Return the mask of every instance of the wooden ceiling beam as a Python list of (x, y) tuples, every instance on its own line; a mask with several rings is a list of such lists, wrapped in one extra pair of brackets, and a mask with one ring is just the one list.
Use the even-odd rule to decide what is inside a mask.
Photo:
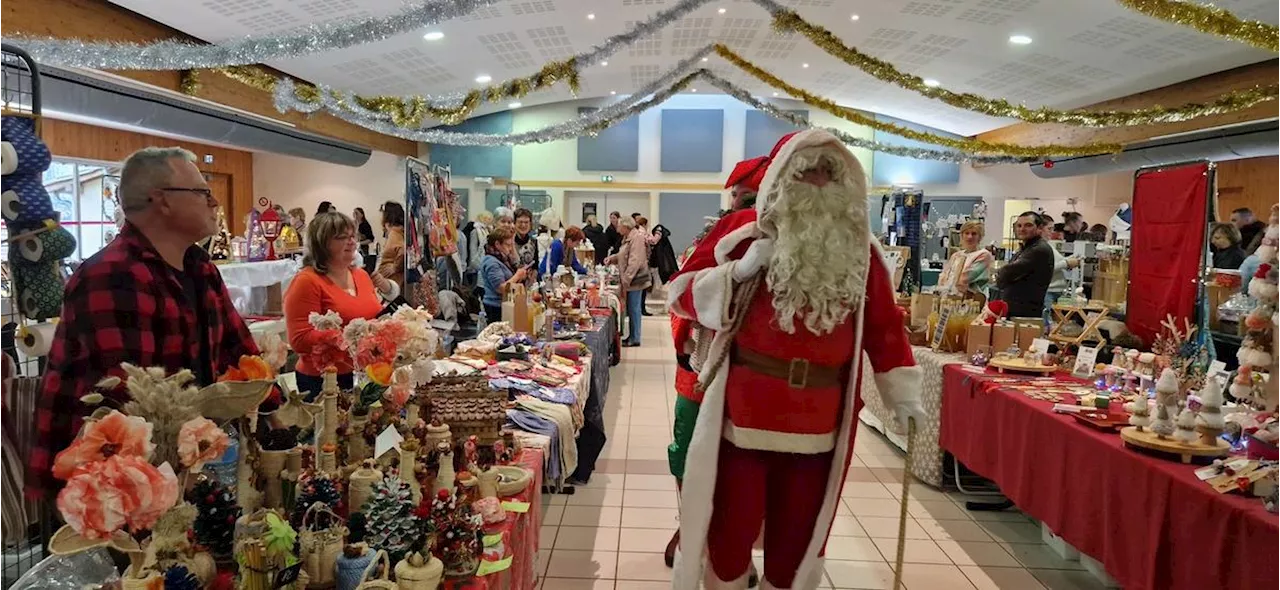
[[(1056, 124), (1040, 124), (1018, 123), (979, 134), (976, 138), (985, 141), (1038, 145), (1054, 143), (1077, 145), (1096, 142), (1129, 144), (1151, 138), (1277, 117), (1280, 110), (1278, 100), (1257, 104), (1250, 109), (1177, 123), (1111, 128), (1096, 128)], [(1171, 107), (1188, 103), (1208, 101), (1226, 92), (1276, 84), (1278, 60), (1274, 59), (1228, 70), (1136, 94), (1091, 105), (1084, 108), (1098, 110), (1104, 109), (1121, 110), (1162, 105)]]
[[(150, 42), (164, 39), (179, 38), (202, 42), (177, 30), (103, 0), (9, 0), (0, 7), (6, 34), (19, 34), (99, 41)], [(200, 77), (200, 88), (196, 97), (267, 117), (288, 122), (303, 130), (402, 156), (417, 156), (419, 152), (417, 143), (368, 130), (326, 114), (278, 113), (270, 95), (221, 75), (205, 72)], [(119, 71), (113, 73), (141, 82), (174, 91), (180, 91), (180, 73), (175, 71)]]

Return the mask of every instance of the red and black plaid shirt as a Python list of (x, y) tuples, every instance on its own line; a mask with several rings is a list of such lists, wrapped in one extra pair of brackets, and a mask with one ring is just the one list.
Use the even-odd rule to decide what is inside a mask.
[[(51, 468), (55, 454), (69, 445), (91, 408), (80, 402), (80, 397), (91, 392), (98, 381), (109, 375), (124, 377), (119, 364), (126, 362), (143, 367), (163, 367), (171, 373), (200, 363), (200, 338), (204, 338), (211, 364), (208, 374), (216, 374), (237, 363), (241, 355), (259, 353), (244, 321), (234, 309), (219, 271), (202, 249), (194, 245), (185, 253), (184, 266), (202, 299), (198, 306), (189, 301), (177, 270), (170, 267), (141, 232), (128, 223), (109, 245), (85, 262), (67, 283), (63, 308), (48, 360), (36, 417), (36, 437), (26, 475), (26, 494), (36, 499), (61, 487), (52, 479)], [(204, 312), (204, 322), (198, 320), (197, 308)]]

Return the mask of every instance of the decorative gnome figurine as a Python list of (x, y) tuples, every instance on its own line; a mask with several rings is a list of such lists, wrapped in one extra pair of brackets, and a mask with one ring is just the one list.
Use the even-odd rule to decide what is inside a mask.
[(1225, 423), (1221, 408), (1223, 401), (1221, 386), (1216, 378), (1212, 377), (1206, 378), (1206, 383), (1200, 395), (1201, 408), (1196, 418), (1196, 429), (1199, 435), (1201, 444), (1212, 446), (1217, 444), (1217, 439), (1224, 429)]

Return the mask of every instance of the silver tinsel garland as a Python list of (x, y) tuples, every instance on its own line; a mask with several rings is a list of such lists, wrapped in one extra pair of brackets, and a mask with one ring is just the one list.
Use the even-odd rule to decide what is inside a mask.
[(312, 24), (281, 34), (256, 35), (214, 44), (196, 44), (183, 41), (167, 40), (144, 44), (116, 42), (89, 42), (73, 39), (37, 38), (16, 36), (12, 39), (41, 63), (59, 66), (114, 70), (184, 70), (255, 64), (273, 60), (295, 58), (319, 52), (342, 49), (378, 41), (467, 15), (479, 8), (496, 3), (500, 0), (428, 0), (415, 2), (390, 16), (364, 18), (353, 22), (346, 19), (324, 24)]
[(438, 129), (408, 129), (394, 125), (384, 114), (361, 108), (348, 94), (321, 87), (322, 102), (316, 103), (299, 100), (289, 79), (283, 77), (276, 85), (275, 106), (282, 112), (295, 111), (309, 113), (324, 111), (348, 122), (379, 133), (432, 144), (483, 147), (532, 144), (571, 139), (603, 130), (662, 103), (684, 88), (692, 78), (701, 78), (737, 99), (774, 117), (802, 128), (823, 128), (848, 145), (910, 158), (951, 162), (966, 162), (993, 164), (1028, 162), (1026, 158), (1004, 157), (975, 157), (956, 151), (898, 146), (857, 137), (837, 129), (814, 126), (802, 117), (755, 98), (747, 91), (704, 69), (694, 69), (701, 59), (713, 51), (713, 46), (708, 46), (690, 56), (655, 80), (624, 99), (582, 116), (531, 131), (508, 134), (465, 133)]

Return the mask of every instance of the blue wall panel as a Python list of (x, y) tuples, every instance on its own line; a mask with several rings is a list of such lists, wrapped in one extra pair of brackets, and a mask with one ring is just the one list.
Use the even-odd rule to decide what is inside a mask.
[(661, 113), (661, 143), (660, 168), (662, 172), (722, 172), (723, 166), (724, 111), (720, 109), (664, 109)]
[[(486, 147), (454, 146), (430, 144), (429, 160), (433, 163), (450, 166), (452, 174), (459, 176), (487, 176), (508, 178), (512, 176), (512, 146)], [(443, 130), (476, 133), (497, 134), (507, 134), (512, 132), (513, 117), (510, 110), (469, 119), (455, 126), (439, 127)]]
[(706, 223), (706, 217), (717, 215), (721, 201), (721, 193), (692, 193), (660, 192), (659, 197), (659, 218), (664, 226), (671, 231), (670, 242), (675, 252), (681, 252), (687, 248), (701, 231)]
[[(747, 110), (746, 115), (745, 138), (743, 160), (768, 155), (781, 137), (800, 128), (773, 117), (764, 111), (756, 110)], [(808, 121), (808, 112), (803, 110), (787, 111), (799, 115)]]
[[(596, 137), (584, 136), (578, 138), (577, 167), (579, 171), (620, 171), (633, 172), (638, 171), (639, 149), (640, 140), (639, 133), (639, 117), (634, 116), (598, 133)], [(586, 115), (599, 109), (583, 107), (578, 109), (579, 115)]]
[[(872, 169), (873, 186), (885, 186), (899, 184), (955, 184), (959, 182), (960, 168), (959, 164), (909, 158), (874, 151)], [(875, 131), (874, 140), (888, 144), (907, 147), (939, 149), (939, 146), (914, 141), (879, 131)], [(962, 137), (935, 129), (882, 115), (875, 115), (878, 120), (892, 123), (912, 129), (954, 138)]]

